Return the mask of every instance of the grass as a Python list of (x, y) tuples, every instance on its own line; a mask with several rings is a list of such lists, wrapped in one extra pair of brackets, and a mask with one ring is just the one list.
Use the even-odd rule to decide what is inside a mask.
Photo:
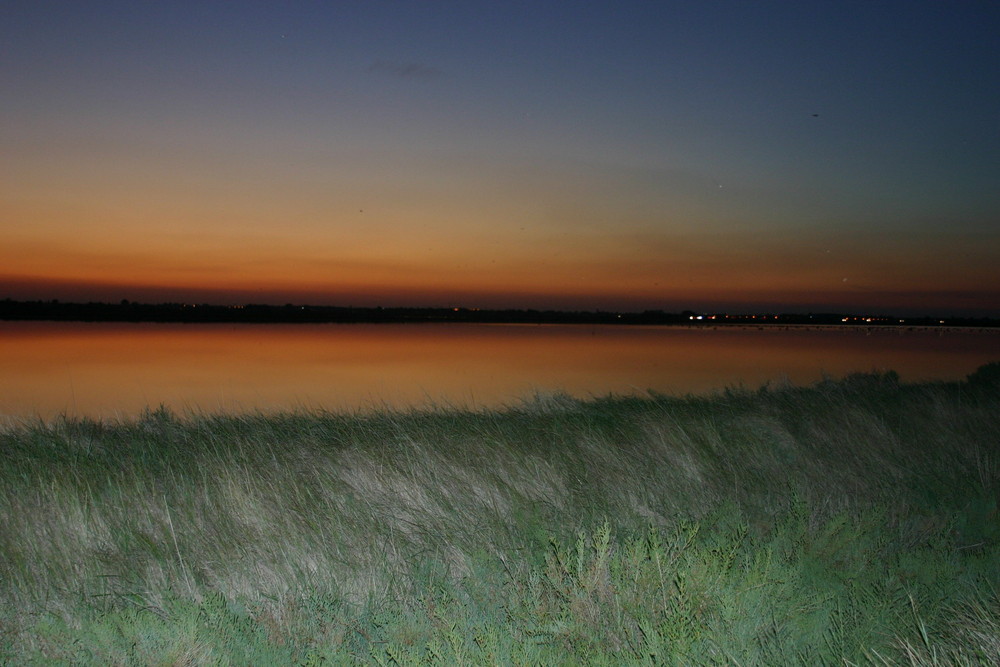
[(497, 410), (177, 417), (163, 408), (122, 423), (68, 419), (20, 424), (0, 432), (0, 660), (8, 664), (708, 664), (974, 665), (1000, 664), (1000, 364), (988, 364), (960, 383), (902, 384), (894, 373), (858, 375), (809, 387), (774, 386), (695, 397), (610, 397), (586, 402), (555, 394)]

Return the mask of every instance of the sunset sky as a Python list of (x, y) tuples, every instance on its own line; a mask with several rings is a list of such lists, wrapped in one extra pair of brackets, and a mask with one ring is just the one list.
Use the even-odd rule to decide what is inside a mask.
[(445, 2), (61, 2), (6, 0), (0, 14), (0, 298), (440, 306), (632, 310), (853, 311), (1000, 316), (1000, 1), (823, 2)]

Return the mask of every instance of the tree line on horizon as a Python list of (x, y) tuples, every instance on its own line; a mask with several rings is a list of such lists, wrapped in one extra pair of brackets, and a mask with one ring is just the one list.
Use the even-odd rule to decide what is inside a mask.
[(1000, 319), (988, 318), (923, 316), (902, 318), (886, 315), (871, 316), (840, 313), (766, 313), (731, 315), (707, 315), (690, 310), (674, 313), (661, 310), (645, 310), (640, 312), (539, 310), (535, 309), (487, 309), (456, 307), (380, 307), (250, 304), (234, 306), (210, 304), (166, 303), (152, 304), (135, 302), (124, 299), (117, 303), (99, 302), (63, 302), (57, 299), (20, 301), (8, 298), (0, 301), (0, 320), (45, 321), (237, 323), (378, 323), (431, 322), (507, 323), (691, 325), (712, 326), (731, 324), (776, 324), (853, 325), (961, 326), (992, 327), (1000, 326)]

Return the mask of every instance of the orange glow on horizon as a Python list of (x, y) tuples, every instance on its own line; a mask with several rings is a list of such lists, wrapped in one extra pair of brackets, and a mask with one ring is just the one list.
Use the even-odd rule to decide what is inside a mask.
[[(92, 201), (75, 212), (65, 203), (14, 202), (9, 210), (32, 223), (16, 228), (1, 250), (0, 298), (173, 301), (442, 306), (456, 304), (484, 307), (624, 310), (708, 308), (710, 304), (770, 304), (775, 308), (871, 308), (995, 310), (999, 291), (986, 289), (996, 272), (991, 245), (976, 238), (893, 237), (887, 233), (840, 235), (801, 232), (792, 243), (780, 236), (735, 231), (698, 235), (673, 221), (666, 232), (587, 228), (571, 231), (551, 222), (511, 226), (497, 211), (485, 212), (477, 223), (468, 225), (460, 207), (437, 222), (420, 205), (408, 216), (404, 209), (335, 211), (319, 222), (269, 228), (259, 211), (245, 227), (237, 224), (240, 206), (227, 204), (211, 223), (204, 222), (205, 211), (193, 206), (179, 223), (173, 210), (139, 213), (127, 198), (108, 220), (97, 214), (104, 206)], [(934, 263), (929, 247), (966, 258), (962, 266)]]

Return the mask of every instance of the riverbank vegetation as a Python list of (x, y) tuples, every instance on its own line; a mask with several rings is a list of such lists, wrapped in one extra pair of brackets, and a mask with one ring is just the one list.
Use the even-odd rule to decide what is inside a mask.
[(1000, 664), (1000, 364), (989, 364), (960, 382), (905, 384), (892, 372), (851, 376), (806, 387), (737, 388), (707, 396), (612, 397), (582, 401), (559, 395), (541, 395), (502, 410), (175, 416), (163, 408), (121, 423), (68, 419), (10, 426), (0, 434), (0, 658), (11, 664), (820, 664), (923, 665)]

